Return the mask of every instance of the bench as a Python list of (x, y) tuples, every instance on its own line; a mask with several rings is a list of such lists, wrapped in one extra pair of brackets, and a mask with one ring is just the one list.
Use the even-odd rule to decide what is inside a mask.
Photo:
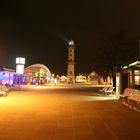
[(138, 96), (133, 96), (128, 98), (129, 101), (133, 101), (138, 103), (139, 105), (140, 101), (140, 95), (136, 95)]
[(0, 85), (0, 96), (4, 96), (4, 97), (8, 95), (7, 92), (10, 90), (4, 85)]
[(108, 94), (113, 94), (113, 91), (115, 87), (109, 87), (108, 89), (103, 92), (103, 94), (110, 95)]
[(106, 87), (102, 87), (104, 88), (98, 90), (98, 94), (99, 93), (103, 94), (106, 90), (108, 90), (109, 87), (107, 85)]
[[(129, 107), (134, 109), (138, 110), (138, 109), (140, 106), (139, 107), (140, 101), (140, 93), (139, 89), (136, 93), (129, 97), (128, 98)], [(139, 111), (140, 111), (140, 110), (139, 109)]]
[(126, 88), (123, 93), (124, 94), (120, 94), (119, 96), (121, 100), (126, 101), (128, 97), (132, 96), (132, 95), (134, 91), (134, 89), (128, 88)]
[(138, 109), (140, 106), (139, 107), (140, 101), (140, 90), (128, 88), (127, 87), (124, 91), (124, 93), (120, 95), (120, 99), (124, 102), (122, 103), (130, 108), (128, 109), (133, 109), (139, 112), (140, 112), (140, 110)]

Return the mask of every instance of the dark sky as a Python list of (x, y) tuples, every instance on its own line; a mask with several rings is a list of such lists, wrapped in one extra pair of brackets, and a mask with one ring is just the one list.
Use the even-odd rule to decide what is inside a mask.
[(112, 52), (113, 46), (110, 37), (117, 41), (119, 37), (123, 34), (123, 40), (121, 44), (121, 57), (117, 59), (124, 64), (137, 59), (138, 55), (138, 45), (137, 41), (140, 36), (140, 0), (88, 0), (84, 1), (80, 0), (70, 0), (72, 1), (64, 0), (49, 0), (11, 0), (7, 1), (5, 0), (0, 3), (0, 65), (15, 68), (15, 59), (18, 55), (26, 58), (26, 66), (37, 63), (41, 63), (46, 65), (52, 72), (59, 74), (66, 74), (67, 48), (68, 44), (68, 40), (72, 39), (75, 41), (76, 51), (76, 72), (79, 73), (91, 72), (93, 70), (99, 71), (103, 71), (105, 67), (109, 60), (103, 56), (104, 52), (108, 53)]

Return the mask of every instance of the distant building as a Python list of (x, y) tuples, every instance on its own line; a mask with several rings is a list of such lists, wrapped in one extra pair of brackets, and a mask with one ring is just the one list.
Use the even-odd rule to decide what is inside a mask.
[(95, 85), (101, 84), (100, 83), (100, 78), (98, 74), (94, 71), (93, 70), (90, 74), (89, 72), (88, 81), (89, 82), (90, 82)]
[(18, 85), (29, 84), (40, 84), (49, 83), (51, 80), (51, 76), (52, 78), (50, 70), (44, 65), (42, 64), (35, 64), (30, 66), (24, 69), (24, 73), (22, 74), (16, 73), (16, 71), (12, 69), (6, 68), (1, 67), (0, 70), (0, 84)]
[(80, 75), (78, 76), (76, 76), (76, 82), (79, 83), (86, 83), (87, 81), (87, 80), (86, 76)]
[(30, 84), (40, 84), (49, 83), (51, 80), (51, 76), (52, 76), (50, 71), (45, 65), (41, 64), (35, 64), (28, 67), (26, 67), (24, 71), (26, 82)]
[(68, 50), (68, 55), (67, 70), (67, 82), (70, 83), (75, 83), (75, 63), (74, 50), (75, 50), (74, 41), (70, 41), (69, 43)]
[(0, 84), (7, 84), (12, 85), (13, 84), (14, 74), (16, 73), (15, 70), (7, 68), (2, 68), (1, 66), (0, 71)]
[(60, 83), (66, 83), (67, 81), (67, 77), (63, 75), (60, 77)]
[(90, 83), (91, 83), (95, 85), (100, 85), (98, 84), (105, 85), (112, 85), (112, 76), (108, 74), (109, 75), (105, 75), (101, 74), (103, 75), (97, 73), (94, 71), (93, 71), (89, 73), (88, 76), (88, 80), (86, 80)]

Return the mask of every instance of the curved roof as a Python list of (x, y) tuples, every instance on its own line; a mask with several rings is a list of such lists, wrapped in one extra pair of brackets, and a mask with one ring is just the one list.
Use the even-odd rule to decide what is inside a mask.
[(25, 68), (25, 69), (33, 67), (38, 67), (43, 68), (50, 73), (50, 69), (49, 71), (48, 67), (44, 66), (46, 65), (40, 64), (34, 64), (32, 65)]

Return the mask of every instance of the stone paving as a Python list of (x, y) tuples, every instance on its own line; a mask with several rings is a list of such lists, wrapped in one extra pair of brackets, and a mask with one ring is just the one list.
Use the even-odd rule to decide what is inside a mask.
[(69, 89), (65, 90), (47, 90), (28, 91), (15, 91), (11, 92), (7, 97), (0, 97), (0, 140), (133, 140), (140, 140), (140, 113), (133, 110), (128, 109), (126, 106), (122, 105), (120, 101), (115, 100), (109, 97), (104, 97), (96, 96), (94, 93)]

